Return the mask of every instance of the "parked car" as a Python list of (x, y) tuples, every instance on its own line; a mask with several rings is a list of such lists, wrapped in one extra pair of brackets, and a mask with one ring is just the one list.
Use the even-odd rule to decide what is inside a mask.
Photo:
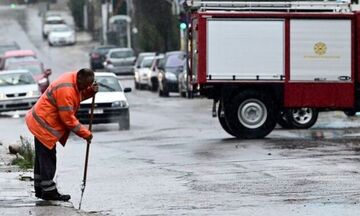
[(76, 36), (75, 31), (68, 26), (66, 25), (58, 25), (54, 27), (53, 27), (49, 33), (48, 34), (48, 42), (49, 46), (58, 45), (74, 45), (76, 42)]
[(36, 102), (40, 96), (40, 91), (38, 86), (36, 82), (30, 72), (25, 70), (16, 70), (12, 71), (2, 71), (0, 74), (0, 112), (20, 110), (26, 110), (31, 108)]
[[(95, 72), (95, 79), (99, 86), (99, 92), (96, 94), (95, 101), (94, 117), (93, 122), (94, 124), (107, 123), (111, 123), (115, 122), (119, 124), (119, 129), (130, 129), (129, 105), (126, 97), (124, 93), (131, 91), (131, 88), (126, 88), (124, 89), (114, 73), (104, 72)], [(80, 103), (80, 108), (77, 114), (78, 117), (83, 124), (89, 123), (89, 115), (91, 108), (92, 99), (91, 98), (84, 101)]]
[(30, 61), (25, 61), (12, 63), (8, 65), (5, 69), (6, 70), (20, 70), (18, 69), (28, 70), (33, 76), (37, 82), (41, 91), (41, 93), (44, 93), (50, 83), (49, 76), (51, 75), (52, 71), (51, 69), (45, 69), (43, 64), (41, 61), (37, 60), (28, 60)]
[(158, 76), (159, 92), (159, 96), (164, 96), (168, 97), (170, 92), (178, 92), (178, 74), (182, 72), (183, 70), (184, 64), (186, 60), (186, 56), (185, 52), (181, 51), (173, 51), (171, 52), (167, 52), (163, 60), (161, 60), (158, 66), (159, 70)]
[(65, 22), (62, 17), (57, 15), (52, 15), (54, 16), (49, 16), (45, 18), (42, 28), (42, 32), (43, 38), (47, 38), (49, 33), (50, 32), (55, 28), (59, 26), (59, 25), (61, 26), (65, 24)]
[(164, 54), (157, 54), (154, 59), (154, 60), (150, 69), (150, 73), (148, 83), (149, 89), (152, 91), (158, 91), (158, 73), (159, 71), (158, 66), (160, 61), (164, 58)]
[(129, 48), (117, 48), (113, 49), (110, 49), (108, 53), (106, 55), (106, 59), (104, 63), (104, 67), (106, 71), (112, 72), (118, 75), (131, 74), (135, 73), (133, 69), (136, 58), (133, 49)]
[[(188, 72), (188, 68), (186, 65), (186, 63), (184, 63), (183, 70), (178, 76), (178, 82), (179, 88), (178, 86), (180, 96), (183, 97), (192, 98), (200, 93), (199, 91), (199, 87), (195, 88), (194, 87), (190, 82), (191, 78)], [(192, 78), (194, 79), (194, 74)]]
[(37, 59), (36, 53), (34, 51), (30, 50), (14, 50), (10, 51), (7, 51), (2, 58), (0, 64), (0, 69), (2, 69), (6, 67), (7, 65), (12, 63), (15, 62), (30, 60), (34, 60)]
[(135, 68), (134, 76), (135, 84), (135, 88), (138, 89), (144, 89), (149, 87), (148, 84), (151, 77), (151, 67), (155, 58), (155, 56), (148, 56), (144, 58), (143, 59), (138, 67)]
[(103, 46), (94, 47), (90, 53), (89, 55), (90, 57), (90, 66), (92, 70), (101, 69), (105, 68), (103, 64), (106, 58), (106, 55), (110, 49), (116, 48), (116, 46), (114, 45), (101, 45)]
[(154, 52), (141, 52), (143, 53), (139, 53), (135, 62), (134, 67), (134, 75), (137, 71), (137, 70), (141, 68), (141, 64), (144, 58), (147, 57), (151, 56), (155, 56), (157, 54)]

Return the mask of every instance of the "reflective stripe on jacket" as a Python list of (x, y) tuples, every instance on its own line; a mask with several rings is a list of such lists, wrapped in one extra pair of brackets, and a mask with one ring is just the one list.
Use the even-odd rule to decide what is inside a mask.
[(83, 91), (79, 92), (76, 83), (76, 76), (77, 72), (70, 72), (62, 75), (56, 80), (52, 82), (45, 92), (42, 95), (32, 109), (27, 112), (25, 119), (27, 125), (32, 134), (48, 148), (51, 149), (55, 146), (58, 140), (63, 145), (65, 145), (69, 135), (70, 131), (75, 133), (81, 137), (86, 138), (90, 136), (91, 132), (79, 122), (75, 115), (80, 105), (80, 102), (93, 96), (94, 92), (89, 88)]

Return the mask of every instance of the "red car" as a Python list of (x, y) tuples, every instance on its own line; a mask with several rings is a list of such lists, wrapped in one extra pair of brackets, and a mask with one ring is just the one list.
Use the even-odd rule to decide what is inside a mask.
[(44, 69), (44, 66), (42, 62), (38, 60), (28, 60), (24, 61), (18, 62), (13, 62), (9, 64), (4, 68), (7, 70), (11, 70), (24, 69), (29, 71), (33, 76), (37, 82), (40, 88), (42, 93), (46, 90), (50, 83), (49, 78), (52, 72), (51, 69)]
[(37, 58), (36, 54), (34, 51), (30, 50), (11, 50), (13, 51), (9, 51), (5, 52), (4, 56), (2, 57), (0, 65), (0, 69), (3, 69), (7, 67), (7, 65), (11, 64), (13, 62), (17, 62), (27, 60), (36, 60)]

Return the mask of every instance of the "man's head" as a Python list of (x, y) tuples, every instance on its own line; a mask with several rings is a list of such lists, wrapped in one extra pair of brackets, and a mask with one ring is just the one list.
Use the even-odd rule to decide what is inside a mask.
[(92, 85), (92, 84), (94, 81), (94, 73), (91, 69), (85, 68), (83, 68), (77, 72), (77, 86), (79, 90), (80, 91), (85, 89)]

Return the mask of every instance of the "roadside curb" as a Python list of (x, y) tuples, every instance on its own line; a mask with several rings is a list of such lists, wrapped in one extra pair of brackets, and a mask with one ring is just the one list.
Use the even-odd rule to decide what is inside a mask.
[(97, 213), (88, 213), (75, 209), (73, 202), (53, 202), (45, 201), (35, 198), (32, 188), (33, 188), (32, 173), (21, 171), (19, 167), (10, 165), (11, 161), (15, 157), (6, 152), (7, 146), (2, 144), (0, 146), (0, 209), (1, 215), (5, 215), (9, 216), (16, 215), (27, 215), (72, 216), (78, 216), (101, 215)]

